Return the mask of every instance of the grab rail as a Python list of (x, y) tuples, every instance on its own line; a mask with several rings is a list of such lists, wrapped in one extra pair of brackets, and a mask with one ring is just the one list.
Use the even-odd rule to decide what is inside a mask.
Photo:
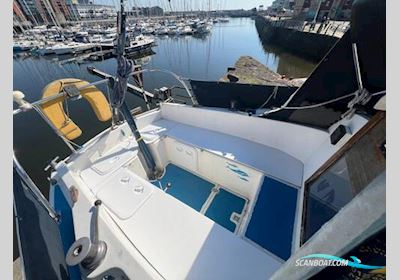
[[(57, 99), (66, 95), (66, 93), (64, 92), (60, 92), (60, 93), (50, 96), (44, 98), (29, 104), (31, 105), (31, 108), (27, 108), (23, 109), (19, 108), (13, 111), (13, 115), (16, 115), (22, 112), (28, 111), (35, 108), (32, 107), (34, 106), (38, 106)], [(109, 79), (102, 79), (102, 80), (86, 84), (86, 85), (79, 87), (76, 88), (79, 90), (81, 90), (86, 88), (92, 86), (103, 84), (109, 81)]]
[[(30, 111), (32, 109), (36, 111), (52, 129), (63, 141), (73, 153), (76, 153), (77, 151), (76, 147), (80, 148), (80, 146), (64, 137), (60, 132), (48, 119), (44, 114), (40, 106), (41, 105), (67, 95), (64, 91), (54, 95), (46, 97), (40, 100), (30, 103), (23, 99), (26, 96), (22, 92), (16, 91), (13, 92), (14, 98), (14, 102), (18, 103), (20, 107), (12, 111), (14, 116), (22, 112)], [(161, 72), (166, 73), (171, 75), (182, 85), (184, 90), (186, 91), (194, 106), (199, 105), (195, 97), (191, 92), (184, 79), (171, 71), (163, 69), (156, 69), (149, 69), (133, 70), (129, 75), (131, 76), (138, 75), (145, 72)], [(100, 76), (104, 79), (98, 81), (86, 84), (76, 89), (81, 90), (91, 86), (94, 86), (110, 82), (114, 77), (108, 74), (98, 71), (100, 73), (95, 73), (94, 68), (88, 68), (89, 72), (98, 76)], [(145, 95), (150, 93), (148, 93), (142, 89), (141, 92), (145, 100), (147, 99)], [(83, 95), (79, 94), (78, 96), (80, 97)]]
[(187, 93), (193, 104), (193, 105), (197, 106), (198, 104), (197, 100), (196, 99), (184, 81), (186, 79), (184, 78), (183, 78), (171, 71), (165, 69), (161, 69), (156, 68), (152, 69), (144, 69), (131, 72), (129, 75), (136, 75), (147, 72), (159, 72), (166, 73), (171, 75), (179, 82), (180, 82), (183, 87)]

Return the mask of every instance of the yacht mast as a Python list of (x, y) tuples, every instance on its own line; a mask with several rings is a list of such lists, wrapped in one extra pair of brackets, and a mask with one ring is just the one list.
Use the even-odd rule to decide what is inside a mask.
[(38, 24), (38, 23), (29, 6), (26, 2), (27, 1), (23, 0), (24, 5), (28, 11), (28, 12), (35, 24), (36, 27)]
[(44, 0), (43, 2), (45, 7), (46, 8), (49, 15), (55, 26), (62, 28), (61, 27), (60, 23), (59, 23), (56, 15), (51, 5), (48, 0)]
[(128, 78), (132, 74), (134, 67), (134, 62), (128, 59), (124, 56), (125, 52), (126, 36), (126, 14), (124, 8), (124, 0), (120, 0), (120, 10), (118, 14), (118, 37), (116, 49), (117, 59), (117, 69), (116, 78), (113, 82), (113, 93), (111, 97), (112, 117), (113, 126), (120, 122), (119, 117), (120, 112), (129, 125), (138, 143), (139, 149), (139, 155), (143, 163), (149, 179), (156, 179), (156, 165), (153, 157), (149, 149), (141, 136), (134, 119), (125, 101), (125, 94), (126, 96)]

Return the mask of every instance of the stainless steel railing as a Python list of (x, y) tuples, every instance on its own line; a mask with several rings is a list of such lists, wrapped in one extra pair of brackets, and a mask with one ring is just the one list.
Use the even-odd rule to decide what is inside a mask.
[(39, 189), (26, 172), (17, 159), (15, 153), (13, 155), (13, 167), (19, 176), (21, 180), (31, 192), (36, 199), (46, 210), (51, 218), (57, 221), (59, 220), (59, 216), (49, 202), (43, 195)]

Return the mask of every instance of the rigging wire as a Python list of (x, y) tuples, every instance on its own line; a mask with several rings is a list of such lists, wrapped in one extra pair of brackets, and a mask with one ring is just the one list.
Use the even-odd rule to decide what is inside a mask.
[[(358, 91), (342, 96), (323, 102), (315, 104), (303, 106), (286, 106), (284, 105), (280, 107), (264, 113), (260, 116), (265, 116), (272, 113), (277, 112), (284, 109), (287, 110), (297, 110), (310, 109), (319, 107), (327, 105), (353, 96), (357, 95)], [(371, 94), (371, 96), (378, 96), (376, 95), (386, 94), (386, 90), (383, 90), (378, 92)], [(287, 104), (287, 102), (284, 103)]]
[(272, 98), (274, 98), (275, 100), (278, 90), (278, 86), (275, 86), (272, 93), (267, 99), (261, 106), (259, 106), (258, 110), (263, 108), (270, 100)]
[(329, 104), (345, 99), (352, 96), (356, 95), (356, 93), (352, 93), (336, 98), (323, 102), (315, 104), (303, 106), (286, 106), (282, 108), (284, 109), (291, 110), (295, 110), (310, 109), (315, 108)]

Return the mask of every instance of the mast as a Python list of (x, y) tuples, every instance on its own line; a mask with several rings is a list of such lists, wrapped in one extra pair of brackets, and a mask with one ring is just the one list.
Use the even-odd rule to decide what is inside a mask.
[(27, 1), (23, 0), (24, 5), (31, 17), (34, 22), (35, 26), (39, 25), (38, 24), (38, 23), (29, 6), (26, 2)]
[(56, 27), (60, 27), (61, 29), (61, 26), (54, 11), (52, 6), (51, 5), (48, 0), (44, 0), (43, 3), (51, 19)]
[(157, 175), (156, 165), (153, 157), (149, 149), (141, 136), (134, 119), (125, 101), (125, 94), (126, 96), (128, 78), (132, 74), (134, 67), (134, 62), (128, 59), (124, 56), (125, 52), (126, 36), (126, 14), (124, 8), (124, 0), (120, 0), (120, 10), (118, 14), (118, 37), (116, 49), (117, 59), (117, 69), (116, 78), (113, 82), (113, 93), (111, 97), (112, 117), (112, 122), (113, 126), (120, 122), (119, 113), (121, 113), (129, 125), (139, 146), (139, 157), (144, 166), (149, 179), (155, 179)]

